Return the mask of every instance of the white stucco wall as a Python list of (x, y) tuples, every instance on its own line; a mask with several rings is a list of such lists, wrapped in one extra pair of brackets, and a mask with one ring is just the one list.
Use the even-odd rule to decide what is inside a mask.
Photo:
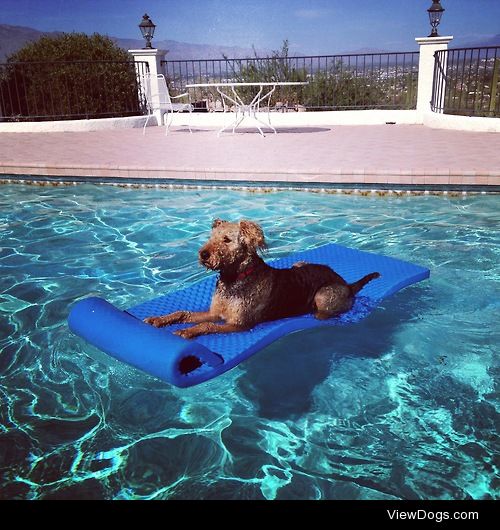
[[(107, 118), (83, 120), (68, 120), (54, 121), (32, 122), (0, 122), (0, 133), (6, 132), (32, 133), (89, 131), (115, 129), (143, 127), (147, 117), (145, 116), (131, 116), (133, 117)], [(156, 125), (154, 116), (147, 125)]]
[(500, 118), (492, 118), (474, 117), (451, 115), (429, 112), (424, 114), (422, 121), (423, 125), (433, 128), (455, 130), (478, 132), (483, 132), (500, 133)]
[[(500, 118), (489, 118), (458, 116), (429, 112), (421, 113), (415, 110), (355, 110), (351, 111), (299, 112), (280, 113), (275, 111), (271, 115), (271, 123), (276, 127), (314, 127), (344, 125), (374, 125), (390, 123), (403, 124), (422, 124), (429, 127), (456, 130), (467, 130), (479, 132), (500, 132)], [(134, 116), (136, 117), (111, 118), (84, 120), (51, 121), (37, 122), (0, 122), (0, 132), (36, 133), (107, 130), (126, 128), (140, 128), (144, 126), (146, 116)], [(221, 128), (235, 118), (233, 113), (194, 113), (189, 117), (186, 113), (174, 114), (173, 126), (185, 126), (190, 118), (192, 127), (209, 128)], [(149, 121), (148, 126), (157, 126), (156, 120), (153, 116)], [(241, 126), (251, 126), (253, 121), (249, 120)]]

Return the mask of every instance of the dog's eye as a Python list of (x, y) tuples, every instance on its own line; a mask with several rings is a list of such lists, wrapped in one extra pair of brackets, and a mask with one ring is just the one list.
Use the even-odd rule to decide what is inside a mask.
[(227, 236), (226, 235), (223, 239), (224, 243), (231, 243), (232, 240)]

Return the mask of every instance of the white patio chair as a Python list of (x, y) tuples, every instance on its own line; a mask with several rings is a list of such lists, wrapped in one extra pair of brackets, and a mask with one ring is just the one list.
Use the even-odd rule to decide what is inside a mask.
[[(159, 74), (155, 75), (147, 74), (141, 78), (143, 88), (145, 93), (146, 101), (148, 109), (148, 116), (143, 128), (143, 134), (145, 134), (147, 124), (151, 116), (159, 110), (161, 120), (165, 114), (165, 134), (167, 135), (173, 120), (173, 116), (174, 112), (189, 112), (189, 119), (187, 125), (191, 134), (192, 132), (190, 124), (191, 113), (194, 108), (190, 101), (188, 93), (184, 93), (177, 96), (171, 96), (169, 92), (166, 80), (163, 74)], [(172, 100), (183, 98), (188, 97), (188, 103), (173, 102)]]

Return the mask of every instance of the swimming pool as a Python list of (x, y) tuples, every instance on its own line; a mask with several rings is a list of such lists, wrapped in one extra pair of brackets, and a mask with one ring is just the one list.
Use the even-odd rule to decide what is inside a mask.
[[(0, 351), (0, 498), (78, 498), (151, 499), (173, 498), (304, 499), (480, 499), (496, 497), (493, 460), (498, 416), (495, 408), (498, 379), (499, 239), (499, 195), (394, 197), (353, 196), (283, 191), (272, 193), (220, 190), (139, 190), (86, 184), (70, 187), (1, 186), (0, 205)], [(172, 289), (184, 287), (208, 274), (197, 265), (197, 250), (206, 239), (213, 217), (236, 219), (243, 217), (260, 221), (267, 234), (270, 258), (332, 242), (415, 262), (431, 269), (431, 279), (397, 293), (360, 324), (308, 331), (284, 337), (235, 369), (214, 380), (189, 389), (176, 389), (105, 356), (67, 331), (66, 318), (72, 301), (90, 295), (101, 296), (124, 308)]]

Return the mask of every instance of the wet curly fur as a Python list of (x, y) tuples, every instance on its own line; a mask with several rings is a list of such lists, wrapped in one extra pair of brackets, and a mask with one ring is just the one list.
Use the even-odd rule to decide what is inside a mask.
[(177, 323), (192, 323), (197, 325), (174, 332), (179, 336), (190, 339), (203, 334), (236, 332), (247, 330), (262, 322), (311, 313), (318, 319), (325, 319), (338, 315), (351, 309), (355, 295), (370, 281), (380, 276), (378, 272), (372, 272), (351, 285), (328, 266), (301, 262), (288, 269), (275, 269), (264, 262), (258, 252), (266, 246), (263, 231), (257, 223), (246, 220), (231, 222), (217, 219), (213, 222), (211, 238), (199, 251), (199, 262), (207, 268), (219, 272), (219, 277), (209, 310), (205, 312), (177, 311), (169, 315), (148, 317), (143, 321), (156, 327), (162, 327)]

